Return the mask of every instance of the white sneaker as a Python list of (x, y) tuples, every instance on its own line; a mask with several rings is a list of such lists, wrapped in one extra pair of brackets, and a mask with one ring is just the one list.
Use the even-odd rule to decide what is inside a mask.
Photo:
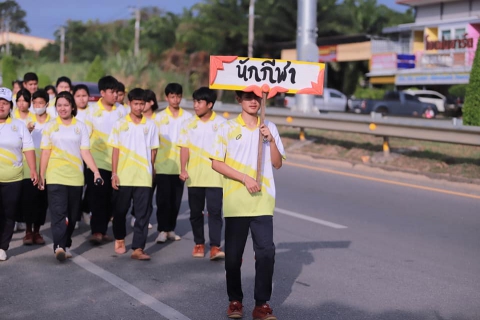
[(156, 243), (165, 243), (167, 239), (167, 233), (163, 231), (161, 231), (156, 239)]
[(18, 222), (17, 224), (17, 228), (16, 231), (25, 231), (26, 229), (26, 224), (22, 222)]
[(84, 212), (82, 214), (83, 221), (86, 225), (90, 225), (91, 215), (90, 213)]
[(7, 255), (5, 251), (6, 250), (0, 249), (0, 261), (6, 261), (7, 259)]
[(17, 224), (15, 221), (13, 232), (16, 232), (17, 230)]
[(170, 240), (177, 241), (181, 240), (181, 237), (177, 235), (176, 235), (174, 231), (171, 231), (167, 233), (167, 238)]
[(57, 260), (62, 261), (66, 260), (66, 253), (64, 249), (59, 247), (58, 246), (56, 250), (55, 248), (55, 256)]
[(71, 252), (69, 247), (67, 247), (65, 251), (66, 251), (65, 254), (65, 258), (66, 258), (68, 259), (73, 257), (72, 253)]
[(150, 222), (148, 225), (148, 229), (152, 229), (153, 227), (153, 226)]
[(136, 219), (136, 218), (132, 216), (131, 221), (131, 226), (133, 229)]

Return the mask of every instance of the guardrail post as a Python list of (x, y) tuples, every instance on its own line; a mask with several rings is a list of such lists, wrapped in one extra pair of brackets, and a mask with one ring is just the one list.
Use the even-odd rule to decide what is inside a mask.
[(305, 141), (306, 137), (305, 139), (305, 130), (304, 128), (300, 128), (299, 140), (301, 141)]
[(383, 148), (384, 156), (388, 157), (390, 154), (389, 137), (385, 137), (384, 135), (383, 140)]

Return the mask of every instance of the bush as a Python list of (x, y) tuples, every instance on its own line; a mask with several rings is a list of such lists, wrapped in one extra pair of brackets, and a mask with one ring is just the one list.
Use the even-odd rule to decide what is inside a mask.
[(11, 88), (12, 84), (13, 81), (17, 80), (17, 72), (16, 67), (17, 63), (15, 59), (11, 56), (7, 55), (2, 58), (2, 85), (5, 87)]
[(357, 87), (353, 95), (355, 99), (383, 99), (385, 93), (385, 89), (367, 88), (363, 88)]
[(100, 56), (97, 55), (93, 61), (90, 65), (86, 76), (86, 81), (93, 82), (98, 82), (98, 80), (106, 75)]
[(464, 98), (466, 94), (467, 84), (460, 84), (458, 85), (454, 85), (448, 89), (448, 93), (453, 96), (458, 97)]
[[(480, 50), (477, 50), (475, 56), (470, 75), (470, 80), (468, 85), (466, 89), (465, 100), (462, 112), (463, 112), (463, 124), (470, 126), (480, 126), (480, 90), (479, 92), (480, 84)], [(480, 37), (477, 43), (477, 48), (480, 44)]]

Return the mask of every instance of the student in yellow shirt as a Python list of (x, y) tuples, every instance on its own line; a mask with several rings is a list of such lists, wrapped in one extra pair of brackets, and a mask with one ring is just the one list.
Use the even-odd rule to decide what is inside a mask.
[(49, 106), (54, 106), (55, 104), (55, 99), (57, 92), (54, 86), (52, 85), (48, 85), (43, 89), (48, 92), (49, 98)]
[[(111, 178), (112, 172), (112, 148), (107, 144), (108, 138), (116, 121), (126, 116), (126, 112), (124, 107), (116, 104), (117, 96), (118, 81), (113, 76), (105, 76), (99, 80), (98, 87), (102, 97), (98, 102), (88, 107), (85, 123), (89, 131), (92, 155), (103, 179), (108, 182)], [(112, 193), (112, 187), (110, 183), (106, 183), (100, 186), (95, 185), (91, 171), (86, 170), (87, 180), (88, 198), (91, 215), (90, 225), (92, 234), (89, 240), (92, 244), (97, 245), (114, 240), (107, 234), (108, 224), (112, 216), (112, 205), (111, 201)]]
[(16, 107), (16, 101), (15, 103), (16, 97), (17, 92), (21, 90), (23, 88), (22, 81), (16, 80), (14, 81), (12, 81), (12, 91), (13, 95), (12, 96), (12, 100), (14, 104), (14, 107)]
[(104, 184), (90, 151), (89, 135), (85, 124), (75, 119), (76, 109), (74, 98), (71, 93), (65, 91), (57, 94), (55, 106), (58, 116), (55, 120), (47, 123), (42, 134), (41, 147), (42, 151), (40, 162), (40, 181), (39, 186), (42, 191), (48, 183), (47, 190), (49, 210), (51, 215), (51, 224), (54, 246), (54, 252), (57, 260), (62, 261), (71, 257), (70, 249), (72, 242), (71, 237), (80, 213), (81, 200), (84, 183), (84, 167), (82, 159), (94, 173), (93, 179), (98, 184)]
[(125, 242), (126, 230), (126, 216), (132, 199), (136, 218), (133, 229), (132, 253), (131, 258), (138, 260), (150, 260), (150, 256), (146, 254), (144, 250), (148, 234), (148, 224), (150, 217), (149, 205), (152, 201), (151, 195), (152, 191), (152, 182), (154, 174), (153, 168), (157, 151), (159, 144), (158, 133), (154, 122), (142, 115), (145, 105), (145, 93), (143, 89), (136, 88), (129, 91), (128, 96), (131, 112), (124, 118), (116, 122), (109, 137), (108, 144), (113, 148), (112, 157), (112, 180), (114, 213), (113, 220), (113, 230), (115, 238), (115, 252), (120, 255), (126, 252)]
[[(71, 79), (65, 76), (62, 76), (57, 79), (56, 84), (56, 92), (58, 93), (66, 91), (66, 92), (72, 92), (72, 84)], [(55, 105), (53, 104), (54, 105), (49, 105), (48, 109), (47, 107), (47, 112), (52, 118), (56, 118), (57, 116)]]
[(212, 110), (217, 98), (216, 92), (206, 87), (201, 87), (193, 93), (194, 108), (196, 115), (183, 123), (178, 144), (181, 148), (180, 155), (181, 172), (180, 179), (187, 182), (188, 190), (188, 199), (190, 210), (190, 220), (195, 244), (192, 254), (194, 258), (203, 258), (205, 254), (204, 216), (205, 201), (207, 205), (208, 222), (210, 245), (210, 260), (224, 259), (225, 255), (220, 248), (223, 222), (222, 217), (222, 176), (211, 168), (211, 162), (208, 156), (217, 131), (225, 119), (217, 114)]
[[(152, 90), (146, 89), (145, 92), (145, 105), (144, 109), (143, 114), (147, 119), (154, 121), (158, 108), (159, 108), (157, 100), (156, 95)], [(148, 204), (149, 216), (153, 213), (153, 194), (156, 188), (155, 180), (154, 182), (153, 180), (151, 197)], [(133, 229), (135, 222), (135, 211), (132, 207), (131, 213), (132, 217), (131, 222), (131, 226)], [(148, 224), (148, 229), (152, 229), (153, 227), (151, 223)]]
[(10, 118), (10, 112), (13, 107), (12, 98), (12, 93), (10, 89), (2, 87), (0, 91), (0, 192), (0, 261), (4, 261), (8, 258), (6, 253), (12, 238), (15, 222), (15, 215), (17, 214), (21, 194), (23, 174), (23, 164), (22, 159), (24, 154), (27, 161), (30, 172), (30, 178), (33, 185), (37, 184), (38, 180), (35, 162), (35, 153), (32, 138), (23, 122)]
[(38, 90), (38, 76), (36, 75), (37, 74), (32, 72), (28, 72), (24, 74), (23, 81), (23, 88), (27, 89), (30, 93), (31, 94)]
[[(23, 245), (30, 245), (35, 244), (42, 245), (46, 243), (40, 233), (40, 228), (45, 222), (48, 204), (47, 203), (47, 195), (46, 191), (42, 191), (31, 184), (30, 173), (24, 159), (24, 174), (22, 184), (22, 194), (21, 199), (20, 212), (26, 224), (26, 232), (23, 241)], [(40, 146), (43, 129), (50, 120), (50, 116), (46, 112), (49, 100), (49, 96), (45, 90), (39, 89), (32, 96), (33, 111), (35, 112), (35, 126), (31, 133), (35, 150), (37, 168), (39, 168), (41, 150)]]
[[(237, 100), (242, 108), (242, 112), (237, 118), (225, 122), (219, 130), (213, 146), (212, 161), (212, 168), (224, 176), (223, 187), (223, 208), (225, 220), (225, 262), (227, 291), (230, 303), (227, 310), (228, 318), (241, 318), (243, 314), (241, 274), (242, 257), (249, 232), (251, 232), (256, 260), (255, 265), (255, 307), (253, 311), (253, 318), (276, 320), (272, 310), (267, 303), (271, 297), (274, 265), (275, 247), (273, 240), (273, 214), (275, 206), (275, 186), (272, 167), (278, 169), (282, 166), (282, 161), (285, 157), (284, 149), (276, 127), (272, 122), (268, 121), (261, 125), (257, 114), (260, 107), (261, 98), (252, 93), (237, 91)], [(263, 154), (261, 166), (261, 186), (256, 180), (259, 134), (263, 135)]]
[(168, 240), (182, 240), (174, 231), (176, 227), (177, 218), (180, 208), (184, 186), (184, 182), (179, 179), (180, 171), (180, 149), (177, 145), (178, 139), (183, 122), (193, 115), (180, 107), (183, 91), (182, 85), (175, 83), (169, 83), (165, 89), (165, 93), (166, 99), (169, 104), (166, 109), (156, 114), (155, 122), (159, 131), (160, 139), (160, 145), (155, 164), (156, 175), (155, 180), (157, 188), (156, 196), (158, 229), (159, 233), (156, 239), (156, 243), (162, 243)]

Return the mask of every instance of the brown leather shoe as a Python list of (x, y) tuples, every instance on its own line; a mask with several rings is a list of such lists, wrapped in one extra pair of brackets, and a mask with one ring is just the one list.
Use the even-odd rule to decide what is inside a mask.
[(264, 304), (261, 306), (255, 306), (255, 307), (252, 314), (253, 320), (277, 320), (277, 317), (273, 315), (273, 311), (268, 304)]
[(40, 233), (34, 233), (33, 236), (33, 243), (39, 245), (44, 245), (45, 243), (45, 241)]
[(230, 301), (229, 308), (228, 306), (227, 313), (227, 317), (233, 319), (239, 319), (243, 317), (243, 306), (241, 302), (237, 301)]
[(126, 253), (126, 251), (125, 240), (115, 240), (115, 252), (118, 254), (122, 254)]
[(98, 245), (102, 244), (103, 236), (101, 233), (95, 233), (91, 235), (89, 239), (90, 243), (95, 244), (93, 245)]
[(131, 256), (132, 259), (139, 260), (150, 260), (150, 256), (146, 254), (143, 250), (144, 249), (137, 248), (139, 249), (135, 249)]
[(220, 247), (214, 246), (213, 245), (210, 249), (210, 260), (217, 260), (224, 259), (225, 257), (225, 253), (221, 251)]
[(114, 240), (112, 237), (106, 234), (102, 236), (102, 241), (106, 243), (111, 242), (115, 241)]
[(33, 240), (33, 233), (29, 232), (27, 232), (23, 238), (23, 244), (26, 245), (32, 245), (34, 243)]

